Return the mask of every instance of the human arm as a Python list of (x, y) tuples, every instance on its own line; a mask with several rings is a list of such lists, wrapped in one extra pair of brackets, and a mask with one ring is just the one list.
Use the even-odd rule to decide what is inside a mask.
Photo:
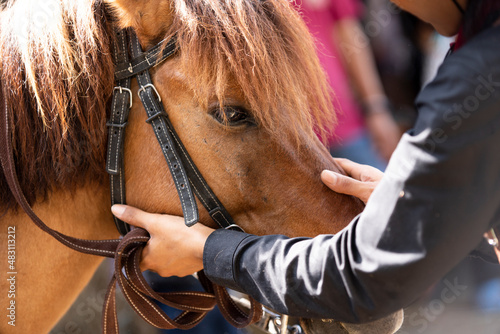
[[(473, 70), (468, 64), (478, 64), (477, 58), (448, 62), (436, 79), (424, 92), (418, 102), (419, 119), (414, 130), (404, 136), (389, 165), (386, 174), (372, 195), (364, 212), (346, 228), (335, 236), (321, 236), (311, 239), (276, 236), (259, 237), (216, 231), (209, 237), (205, 247), (204, 266), (209, 277), (215, 281), (248, 293), (265, 304), (281, 312), (308, 317), (334, 318), (346, 322), (367, 321), (385, 315), (409, 304), (462, 259), (481, 241), (483, 233), (494, 223), (500, 221), (500, 157), (496, 153), (500, 137), (499, 90), (493, 86), (500, 81), (500, 71), (489, 66)], [(489, 97), (483, 99), (473, 112), (455, 105), (469, 102), (476, 92)], [(232, 249), (217, 247), (219, 238), (230, 239)], [(493, 83), (489, 86), (481, 86), (486, 76)]]
[[(337, 235), (323, 235), (312, 239), (277, 236), (258, 237), (236, 232), (220, 230), (212, 232), (204, 244), (204, 268), (210, 280), (248, 293), (268, 306), (280, 312), (307, 317), (332, 318), (346, 322), (369, 321), (383, 316), (409, 304), (464, 257), (480, 242), (483, 234), (491, 225), (500, 221), (500, 156), (496, 154), (500, 140), (500, 116), (498, 109), (500, 102), (500, 68), (491, 65), (490, 55), (475, 52), (481, 47), (473, 46), (471, 52), (446, 64), (440, 71), (436, 80), (427, 87), (418, 102), (419, 118), (414, 130), (404, 136), (391, 161), (383, 178), (368, 201), (365, 211)], [(463, 106), (478, 94), (482, 97), (479, 104), (472, 112)], [(490, 45), (500, 41), (490, 41), (484, 45)]]

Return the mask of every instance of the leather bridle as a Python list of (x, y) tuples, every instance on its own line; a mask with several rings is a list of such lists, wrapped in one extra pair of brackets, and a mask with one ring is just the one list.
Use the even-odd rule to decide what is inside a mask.
[[(108, 287), (103, 307), (103, 334), (114, 334), (119, 332), (116, 310), (115, 295), (117, 282), (130, 306), (145, 320), (155, 327), (167, 329), (179, 328), (188, 329), (196, 326), (213, 307), (217, 304), (227, 321), (234, 326), (240, 328), (256, 322), (262, 317), (262, 306), (251, 298), (248, 311), (237, 306), (229, 295), (226, 289), (213, 283), (205, 277), (202, 271), (198, 273), (198, 277), (206, 292), (183, 292), (157, 293), (150, 288), (139, 270), (139, 264), (142, 250), (150, 238), (145, 230), (138, 228), (131, 229), (126, 223), (115, 219), (118, 230), (124, 237), (120, 239), (110, 240), (84, 240), (68, 236), (50, 228), (36, 215), (27, 201), (20, 186), (15, 166), (9, 117), (9, 106), (2, 89), (0, 89), (0, 101), (3, 101), (3, 109), (0, 113), (0, 161), (6, 179), (13, 196), (21, 207), (38, 227), (68, 247), (83, 253), (114, 258), (115, 262), (114, 274)], [(212, 191), (191, 159), (169, 120), (161, 102), (161, 98), (153, 84), (148, 70), (162, 62), (175, 53), (176, 49), (175, 39), (160, 43), (146, 52), (142, 52), (138, 39), (131, 28), (117, 32), (114, 58), (116, 66), (115, 77), (117, 85), (114, 89), (110, 119), (107, 124), (109, 128), (108, 153), (106, 168), (110, 175), (112, 204), (125, 203), (123, 145), (125, 129), (129, 112), (132, 105), (131, 78), (136, 77), (140, 88), (138, 93), (148, 116), (147, 122), (152, 125), (167, 162), (180, 198), (186, 223), (189, 227), (198, 222), (198, 211), (194, 194), (195, 193), (214, 221), (222, 228), (237, 228), (229, 214)], [(171, 318), (156, 304), (154, 300), (182, 311), (177, 317)], [(128, 50), (130, 44), (130, 56)]]
[[(129, 111), (132, 105), (132, 93), (130, 89), (131, 78), (136, 78), (139, 85), (138, 95), (147, 113), (147, 122), (151, 124), (164, 156), (166, 160), (180, 199), (186, 226), (191, 226), (199, 221), (199, 217), (195, 194), (206, 209), (213, 220), (222, 228), (230, 228), (237, 227), (232, 218), (213, 192), (191, 159), (170, 121), (162, 103), (161, 98), (151, 79), (149, 70), (166, 60), (176, 52), (176, 44), (175, 37), (167, 41), (162, 41), (148, 51), (143, 53), (137, 36), (131, 28), (117, 33), (117, 41), (114, 54), (117, 66), (115, 72), (116, 86), (113, 92), (112, 108), (109, 122), (107, 124), (109, 128), (108, 139), (107, 171), (110, 175), (111, 194), (112, 204), (126, 204), (125, 190), (123, 148), (125, 130)], [(130, 230), (130, 226), (115, 217), (115, 222), (118, 229), (123, 236)], [(131, 60), (127, 49), (129, 44)]]

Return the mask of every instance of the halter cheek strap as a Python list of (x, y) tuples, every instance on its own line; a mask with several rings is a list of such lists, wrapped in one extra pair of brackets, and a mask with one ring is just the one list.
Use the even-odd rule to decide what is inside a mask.
[[(123, 152), (123, 147), (125, 131), (129, 112), (132, 106), (131, 77), (124, 77), (120, 79), (116, 79), (116, 86), (113, 91), (111, 110), (107, 124), (108, 130), (108, 142), (107, 151), (106, 170), (110, 178), (111, 204), (126, 204)], [(116, 42), (114, 46), (114, 60), (116, 64), (124, 64), (129, 62), (129, 56), (127, 50), (127, 34), (125, 30), (116, 31)], [(130, 226), (124, 222), (114, 217), (116, 227), (121, 235), (127, 234), (130, 230)]]
[[(111, 192), (112, 204), (126, 204), (125, 188), (123, 147), (124, 143), (124, 133), (127, 122), (128, 114), (132, 104), (132, 93), (130, 89), (130, 80), (135, 77), (139, 85), (138, 95), (147, 114), (147, 123), (151, 124), (168, 165), (180, 199), (186, 225), (191, 226), (198, 222), (199, 218), (196, 196), (219, 227), (229, 229), (241, 229), (234, 221), (231, 216), (209, 186), (192, 160), (170, 121), (159, 94), (151, 79), (149, 69), (160, 64), (174, 54), (177, 49), (175, 37), (167, 42), (161, 42), (146, 52), (143, 52), (137, 36), (133, 30), (127, 29), (117, 34), (117, 43), (115, 49), (115, 58), (116, 66), (115, 77), (117, 85), (114, 90), (113, 97), (112, 110), (108, 124), (109, 129), (108, 140), (107, 170), (110, 175)], [(130, 230), (130, 226), (115, 217), (115, 222), (118, 229), (123, 236)]]

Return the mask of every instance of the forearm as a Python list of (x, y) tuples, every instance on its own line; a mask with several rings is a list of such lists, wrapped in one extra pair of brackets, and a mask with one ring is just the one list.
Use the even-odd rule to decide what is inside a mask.
[[(495, 200), (484, 206), (474, 206), (466, 205), (476, 196), (481, 196), (480, 192), (471, 191), (466, 195), (456, 191), (456, 184), (474, 190), (473, 184), (460, 184), (459, 175), (442, 174), (452, 165), (462, 160), (459, 156), (451, 157), (444, 163), (421, 166), (425, 172), (413, 174), (409, 177), (399, 166), (410, 161), (416, 152), (408, 142), (409, 148), (400, 148), (405, 154), (399, 154), (389, 168), (388, 175), (374, 192), (364, 212), (346, 228), (335, 236), (319, 236), (313, 239), (298, 238), (290, 239), (280, 236), (255, 237), (233, 232), (219, 231), (210, 237), (205, 250), (205, 269), (209, 277), (217, 282), (247, 293), (264, 304), (280, 312), (305, 317), (333, 318), (345, 322), (366, 322), (382, 317), (408, 305), (470, 252), (480, 241), (490, 222), (495, 221)], [(428, 175), (440, 175), (443, 189), (433, 189), (436, 181)], [(500, 190), (492, 190), (492, 198), (500, 199)], [(427, 196), (431, 189), (439, 194), (431, 198)], [(469, 150), (468, 154), (475, 155), (474, 150)], [(229, 245), (227, 240), (237, 240)]]
[[(238, 241), (229, 252), (224, 250), (227, 243), (206, 242), (204, 264), (209, 277), (216, 282), (223, 276), (233, 287), (248, 293), (277, 311), (307, 317), (332, 318), (345, 322), (368, 321), (385, 315), (410, 303), (454, 266), (479, 244), (483, 235), (491, 226), (500, 222), (500, 157), (497, 153), (500, 140), (500, 91), (493, 89), (500, 86), (500, 68), (487, 66), (497, 61), (499, 54), (487, 46), (499, 40), (493, 32), (489, 37), (466, 46), (448, 60), (441, 68), (435, 80), (426, 87), (417, 101), (419, 117), (413, 130), (404, 135), (390, 162), (385, 175), (371, 196), (363, 213), (336, 236), (320, 236), (313, 239), (288, 239), (278, 236), (257, 237), (235, 236)], [(459, 103), (486, 91), (492, 93), (484, 96), (473, 110)], [(477, 49), (484, 50), (477, 56)]]

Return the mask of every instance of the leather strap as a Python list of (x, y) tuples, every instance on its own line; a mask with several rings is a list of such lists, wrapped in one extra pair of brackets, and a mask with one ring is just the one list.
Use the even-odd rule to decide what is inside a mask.
[(241, 230), (235, 223), (231, 216), (219, 200), (203, 177), (202, 175), (192, 160), (173, 127), (168, 118), (166, 118), (165, 121), (173, 139), (174, 139), (174, 145), (179, 153), (189, 179), (190, 183), (196, 194), (196, 195), (211, 217), (221, 228), (231, 228), (235, 227)]
[[(175, 148), (173, 139), (166, 123), (167, 115), (161, 102), (161, 98), (153, 83), (147, 69), (138, 74), (136, 78), (140, 87), (138, 93), (148, 116), (147, 122), (151, 124), (164, 156), (166, 160), (180, 199), (186, 226), (191, 226), (195, 224), (199, 221), (199, 215), (196, 200), (190, 185), (189, 180), (183, 165)], [(142, 56), (142, 49), (136, 34), (130, 33), (132, 54), (134, 58)]]
[[(190, 188), (185, 191), (187, 195), (177, 189), (182, 203), (186, 204), (183, 208), (186, 225), (191, 226), (199, 219), (194, 220), (188, 219), (191, 213), (190, 211), (186, 212), (184, 207), (188, 210), (193, 206), (193, 216), (198, 217), (197, 207), (196, 202), (191, 202), (191, 198), (194, 198), (191, 187), (202, 204), (215, 222), (222, 228), (238, 227), (235, 223), (231, 216), (214, 193), (192, 160), (170, 121), (161, 101), (161, 99), (151, 79), (148, 71), (149, 67), (137, 76), (140, 87), (138, 94), (148, 115), (148, 122), (152, 125), (156, 135), (170, 168), (173, 177), (177, 186), (179, 182), (188, 188), (188, 186), (185, 180), (189, 180)], [(130, 31), (133, 58), (143, 57), (142, 50), (137, 37), (133, 31)], [(173, 172), (180, 173), (182, 177), (179, 177), (177, 181)], [(171, 46), (176, 40), (166, 43)], [(173, 45), (170, 50), (176, 50)], [(157, 44), (153, 49), (158, 48)], [(168, 158), (170, 154), (173, 158)]]
[(3, 109), (0, 113), (0, 162), (6, 179), (13, 196), (21, 207), (39, 228), (50, 235), (63, 244), (68, 247), (83, 253), (109, 257), (114, 257), (114, 252), (120, 240), (83, 240), (65, 235), (48, 227), (33, 211), (27, 201), (20, 187), (16, 171), (13, 154), (12, 145), (12, 141), (10, 132), (9, 111), (7, 100), (3, 97), (3, 87), (0, 91), (0, 100), (3, 105)]
[(176, 40), (175, 37), (166, 42), (167, 41), (162, 41), (148, 51), (135, 56), (130, 62), (128, 61), (118, 63), (115, 70), (115, 78), (117, 81), (123, 79), (130, 78), (161, 63), (176, 52)]
[[(181, 292), (157, 293), (151, 289), (138, 269), (142, 249), (149, 239), (148, 233), (141, 229), (134, 229), (124, 237), (116, 251), (115, 264), (115, 272), (108, 289), (104, 302), (102, 329), (104, 334), (111, 334), (118, 333), (115, 293), (117, 282), (126, 299), (134, 310), (148, 323), (158, 328), (169, 329), (177, 328), (188, 329), (196, 326), (215, 305), (216, 301), (213, 294), (202, 292)], [(180, 315), (173, 319), (166, 314), (154, 300), (166, 305), (183, 311)]]
[[(110, 179), (111, 205), (118, 204), (126, 204), (126, 194), (125, 187), (123, 149), (124, 144), (125, 128), (127, 124), (128, 116), (132, 104), (131, 79), (129, 77), (117, 81), (113, 93), (111, 109), (109, 120), (107, 123), (108, 129), (108, 144), (106, 166)], [(116, 32), (116, 42), (114, 46), (114, 56), (115, 64), (121, 64), (129, 61), (128, 50), (127, 31), (123, 30)], [(115, 225), (121, 235), (127, 234), (130, 230), (130, 226), (114, 216)]]
[[(132, 29), (117, 32), (117, 42), (115, 46), (115, 63), (118, 63), (116, 78), (125, 78), (118, 81), (113, 93), (112, 109), (109, 122), (107, 170), (110, 175), (110, 184), (112, 204), (126, 204), (123, 152), (124, 133), (130, 108), (132, 104), (132, 94), (130, 90), (130, 78), (136, 76), (140, 86), (139, 95), (148, 116), (147, 122), (152, 125), (175, 182), (187, 226), (191, 226), (198, 221), (198, 210), (193, 191), (212, 218), (222, 228), (236, 228), (242, 230), (234, 222), (231, 216), (208, 185), (187, 152), (169, 119), (161, 102), (161, 98), (152, 82), (148, 70), (174, 54), (176, 50), (175, 38), (167, 42), (163, 41), (144, 54), (137, 37)], [(130, 226), (114, 217), (116, 226), (120, 233), (124, 235), (130, 230)], [(130, 35), (130, 46), (133, 59), (129, 61), (127, 35)], [(125, 69), (130, 69), (129, 74), (123, 74)], [(153, 59), (159, 57), (158, 61)]]

